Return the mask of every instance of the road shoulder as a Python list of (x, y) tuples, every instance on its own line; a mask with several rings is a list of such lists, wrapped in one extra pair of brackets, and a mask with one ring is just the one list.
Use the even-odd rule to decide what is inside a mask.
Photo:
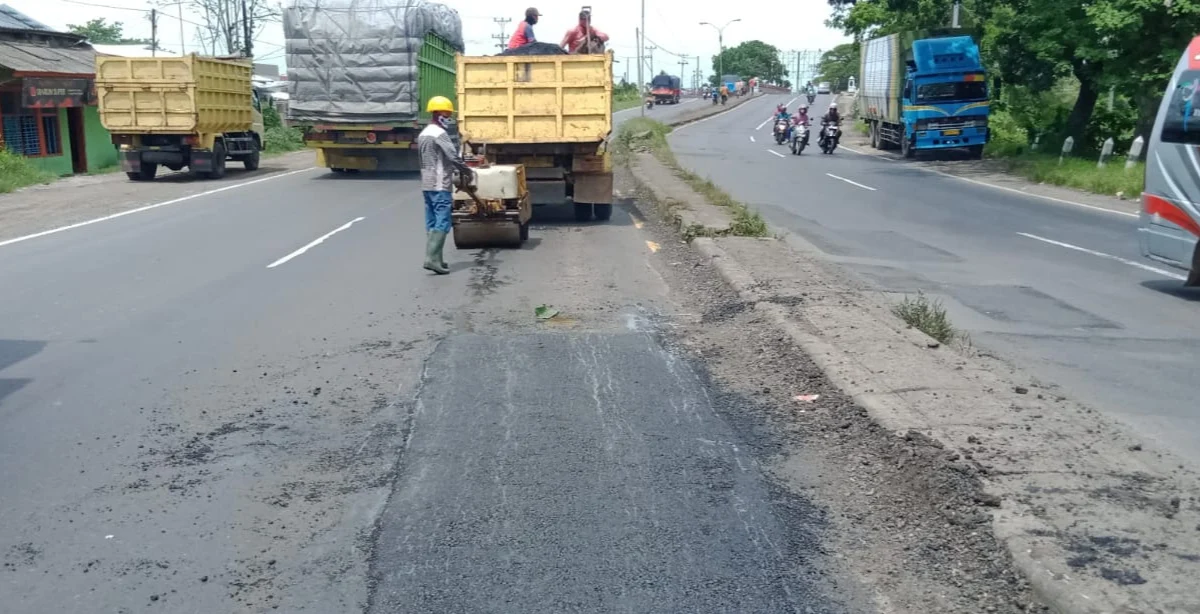
[[(858, 281), (801, 240), (787, 241), (721, 236), (714, 227), (713, 237), (695, 239), (691, 244), (736, 292), (746, 307), (788, 340), (786, 349), (813, 363), (850, 401), (846, 407), (814, 407), (807, 412), (837, 417), (843, 430), (879, 428), (897, 445), (926, 442), (922, 452), (873, 460), (906, 472), (900, 483), (927, 493), (947, 532), (959, 527), (987, 525), (1042, 601), (1065, 613), (1200, 611), (1200, 599), (1182, 583), (1200, 573), (1200, 478), (1169, 453), (1155, 450), (1094, 411), (1062, 397), (1050, 387), (1000, 361), (938, 344), (901, 322)], [(639, 162), (637, 175), (643, 189), (658, 203), (667, 200), (658, 185), (669, 182), (668, 168)], [(884, 514), (896, 505), (885, 496), (866, 501), (875, 513)], [(694, 192), (683, 206), (697, 211), (712, 207)], [(682, 196), (675, 191), (670, 197), (677, 209)], [(904, 470), (920, 458), (921, 470)]]

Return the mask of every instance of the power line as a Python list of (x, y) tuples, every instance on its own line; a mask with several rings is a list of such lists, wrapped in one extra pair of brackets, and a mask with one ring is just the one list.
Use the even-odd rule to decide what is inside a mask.
[(491, 36), (497, 40), (497, 47), (502, 51), (505, 49), (507, 41), (507, 36), (505, 31), (506, 25), (513, 20), (510, 18), (493, 18), (493, 21), (498, 24), (500, 29), (499, 34)]

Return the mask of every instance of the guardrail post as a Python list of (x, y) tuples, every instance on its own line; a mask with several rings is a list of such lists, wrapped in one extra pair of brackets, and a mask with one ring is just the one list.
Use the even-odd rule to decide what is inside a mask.
[(1031, 146), (1031, 150), (1036, 153), (1040, 148), (1040, 139), (1041, 135), (1037, 134)]
[(1104, 141), (1098, 163), (1097, 168), (1103, 168), (1106, 164), (1107, 160), (1111, 157), (1114, 146), (1114, 140), (1110, 137)]
[(1125, 166), (1125, 170), (1129, 170), (1133, 168), (1140, 159), (1144, 146), (1144, 140), (1142, 136), (1138, 136), (1131, 145), (1127, 158)]
[(1073, 137), (1068, 136), (1064, 141), (1061, 151), (1059, 161), (1059, 165), (1061, 165), (1065, 156), (1071, 153), (1074, 143)]

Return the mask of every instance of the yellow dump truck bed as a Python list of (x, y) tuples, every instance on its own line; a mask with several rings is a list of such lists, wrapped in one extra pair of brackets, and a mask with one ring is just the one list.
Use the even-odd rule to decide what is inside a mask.
[(250, 63), (209, 58), (192, 54), (183, 57), (130, 58), (98, 56), (95, 81), (102, 125), (113, 134), (182, 134), (250, 131), (252, 122), (252, 67)]
[(603, 54), (587, 55), (457, 56), (457, 87), (459, 129), (465, 141), (478, 144), (578, 143), (600, 142), (606, 139), (612, 128), (612, 51)]

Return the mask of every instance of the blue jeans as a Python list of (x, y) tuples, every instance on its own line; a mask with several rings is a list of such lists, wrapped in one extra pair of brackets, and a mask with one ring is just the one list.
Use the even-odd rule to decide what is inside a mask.
[(423, 191), (425, 207), (425, 224), (427, 232), (435, 230), (447, 233), (451, 231), (451, 220), (452, 196), (450, 191)]

